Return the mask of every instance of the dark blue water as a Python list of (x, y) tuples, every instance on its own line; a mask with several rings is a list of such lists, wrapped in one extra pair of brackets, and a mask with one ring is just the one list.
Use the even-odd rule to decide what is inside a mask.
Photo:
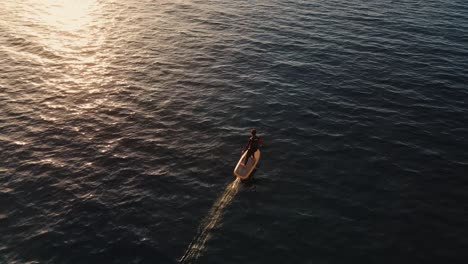
[[(94, 1), (3, 1), (0, 5), (0, 263), (222, 263), (465, 263), (468, 256), (468, 153), (468, 7), (464, 1), (303, 1), (299, 0), (239, 1)], [(233, 170), (253, 126), (265, 142), (259, 167), (249, 183), (234, 181)]]

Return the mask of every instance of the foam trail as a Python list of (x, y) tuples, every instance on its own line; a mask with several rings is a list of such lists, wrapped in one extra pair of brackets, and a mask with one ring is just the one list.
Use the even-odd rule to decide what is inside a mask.
[(192, 241), (188, 247), (184, 254), (180, 260), (180, 263), (194, 263), (199, 257), (203, 251), (205, 247), (205, 243), (210, 239), (211, 231), (220, 221), (222, 217), (225, 207), (230, 204), (237, 193), (238, 192), (240, 180), (237, 177), (234, 181), (227, 186), (224, 192), (216, 201), (210, 210), (209, 213), (203, 220), (199, 227), (197, 234)]

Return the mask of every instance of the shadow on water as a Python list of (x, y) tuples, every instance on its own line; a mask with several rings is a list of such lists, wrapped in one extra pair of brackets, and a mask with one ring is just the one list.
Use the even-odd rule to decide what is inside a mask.
[(205, 248), (205, 244), (210, 238), (212, 229), (221, 221), (224, 210), (233, 200), (239, 189), (239, 184), (241, 181), (237, 178), (228, 185), (223, 193), (216, 201), (210, 210), (208, 215), (204, 218), (198, 229), (198, 231), (196, 235), (190, 244), (182, 257), (179, 262), (182, 263), (194, 263), (198, 259)]

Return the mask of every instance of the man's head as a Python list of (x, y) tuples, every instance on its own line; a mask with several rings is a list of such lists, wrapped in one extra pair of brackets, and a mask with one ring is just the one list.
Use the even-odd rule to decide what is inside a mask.
[(251, 132), (252, 136), (255, 136), (256, 134), (256, 129), (252, 129)]

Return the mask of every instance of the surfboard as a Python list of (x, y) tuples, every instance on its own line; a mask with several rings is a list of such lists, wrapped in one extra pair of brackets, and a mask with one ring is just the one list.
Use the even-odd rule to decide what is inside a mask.
[(251, 174), (257, 165), (260, 159), (261, 154), (259, 149), (254, 154), (254, 158), (250, 157), (248, 161), (246, 166), (244, 166), (245, 156), (247, 155), (247, 151), (244, 152), (237, 164), (237, 165), (234, 170), (234, 174), (239, 178), (243, 180), (248, 178)]

